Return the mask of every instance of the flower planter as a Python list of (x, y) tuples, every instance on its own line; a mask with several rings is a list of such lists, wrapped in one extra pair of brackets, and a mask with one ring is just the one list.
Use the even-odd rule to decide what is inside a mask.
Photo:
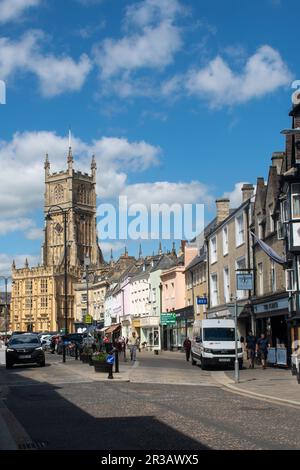
[(93, 361), (94, 368), (95, 372), (102, 372), (109, 373), (110, 369), (111, 366), (105, 362), (95, 361)]

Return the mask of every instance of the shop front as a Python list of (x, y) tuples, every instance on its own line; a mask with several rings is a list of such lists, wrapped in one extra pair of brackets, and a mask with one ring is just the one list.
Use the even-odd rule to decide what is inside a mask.
[(131, 315), (125, 315), (120, 317), (121, 325), (121, 336), (125, 338), (128, 338), (130, 334), (131, 320)]
[(255, 317), (256, 335), (258, 337), (263, 333), (267, 336), (270, 344), (268, 359), (269, 364), (286, 366), (289, 362), (289, 358), (290, 342), (291, 342), (289, 330), (289, 312), (288, 297), (272, 300), (268, 302), (258, 303), (253, 305), (254, 313)]
[(160, 330), (159, 321), (159, 317), (155, 316), (150, 316), (148, 317), (141, 317), (140, 321), (141, 333), (141, 346), (148, 349), (153, 350), (161, 350)]
[(169, 323), (162, 326), (163, 332), (163, 348), (166, 350), (180, 350), (183, 348), (183, 344), (186, 337), (192, 338), (192, 333), (194, 318), (194, 311), (193, 306), (188, 306), (181, 309), (179, 309), (171, 313), (174, 317), (174, 321)]
[(136, 332), (136, 334), (138, 338), (141, 338), (141, 322), (140, 318), (133, 318), (132, 321), (131, 326), (131, 330)]

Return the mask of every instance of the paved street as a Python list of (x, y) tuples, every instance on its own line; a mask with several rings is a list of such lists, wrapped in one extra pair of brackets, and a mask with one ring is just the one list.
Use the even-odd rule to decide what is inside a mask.
[[(158, 356), (142, 353), (136, 365), (121, 363), (123, 379), (108, 381), (104, 375), (100, 381), (90, 366), (70, 360), (65, 365), (61, 364), (61, 357), (47, 355), (47, 367), (16, 367), (10, 371), (0, 367), (1, 408), (0, 413), (19, 448), (23, 448), (33, 442), (47, 449), (135, 449), (185, 449), (295, 449), (300, 447), (300, 436), (293, 431), (300, 426), (300, 409), (279, 405), (234, 394), (219, 386), (209, 371), (202, 372), (199, 368), (185, 363), (183, 355), (177, 353)], [(189, 384), (183, 384), (186, 378)]]

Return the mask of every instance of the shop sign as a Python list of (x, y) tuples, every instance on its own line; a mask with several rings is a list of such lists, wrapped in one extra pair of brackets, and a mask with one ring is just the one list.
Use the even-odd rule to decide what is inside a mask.
[(86, 315), (84, 318), (85, 325), (86, 324), (92, 324), (93, 320), (91, 316), (90, 315)]
[(139, 328), (140, 326), (140, 319), (136, 320), (133, 320), (132, 322), (132, 326), (135, 328)]
[(141, 318), (140, 322), (140, 326), (143, 327), (155, 327), (159, 326), (159, 317), (144, 317), (146, 318)]
[(285, 299), (281, 299), (276, 301), (257, 305), (254, 305), (254, 312), (257, 313), (267, 313), (278, 310), (288, 309), (288, 300), (286, 297)]
[(208, 300), (207, 297), (201, 297), (197, 296), (197, 305), (206, 305), (208, 304)]
[(176, 314), (174, 313), (161, 313), (161, 324), (164, 325), (172, 325), (176, 324)]
[(236, 277), (237, 290), (252, 290), (253, 288), (253, 277), (252, 273), (238, 273), (237, 272)]

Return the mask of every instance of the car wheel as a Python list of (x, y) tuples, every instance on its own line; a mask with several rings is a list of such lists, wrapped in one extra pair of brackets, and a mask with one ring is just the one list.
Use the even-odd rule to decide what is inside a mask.
[(13, 365), (12, 363), (6, 363), (6, 369), (10, 369), (14, 366)]
[(45, 367), (45, 361), (43, 361), (39, 363), (40, 368), (41, 367)]
[(206, 370), (206, 366), (207, 367), (202, 357), (201, 356), (201, 361), (200, 366), (202, 370)]
[(300, 374), (297, 370), (297, 381), (299, 385), (300, 383)]
[(191, 362), (194, 367), (197, 363), (196, 362), (196, 361), (192, 355), (191, 358)]

